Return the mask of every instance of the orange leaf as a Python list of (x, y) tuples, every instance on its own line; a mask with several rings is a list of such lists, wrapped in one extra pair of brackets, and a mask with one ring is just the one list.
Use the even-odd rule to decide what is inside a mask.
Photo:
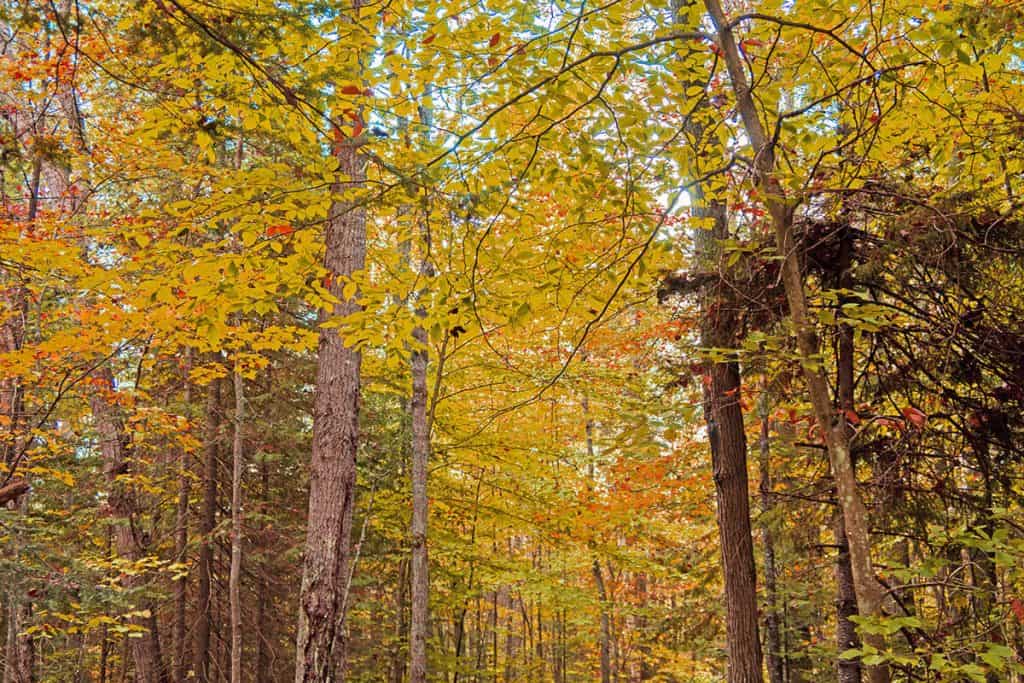
[(844, 412), (847, 419), (851, 424), (855, 425), (860, 424), (861, 420), (858, 414), (854, 410), (850, 409), (846, 409)]
[(270, 226), (267, 228), (266, 233), (268, 236), (287, 235), (294, 233), (294, 228), (288, 224), (279, 224)]

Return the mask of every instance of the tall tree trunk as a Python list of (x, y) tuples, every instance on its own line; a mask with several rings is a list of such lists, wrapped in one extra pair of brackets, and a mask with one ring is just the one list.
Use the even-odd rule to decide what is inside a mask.
[(611, 621), (608, 609), (608, 597), (599, 560), (594, 558), (592, 564), (592, 571), (598, 591), (598, 595), (600, 602), (600, 667), (601, 683), (612, 683)]
[[(138, 502), (132, 485), (122, 480), (131, 470), (131, 439), (125, 428), (125, 420), (121, 409), (116, 400), (113, 375), (108, 367), (96, 371), (96, 378), (101, 383), (91, 395), (89, 401), (99, 440), (100, 449), (109, 490), (108, 504), (114, 521), (114, 545), (119, 557), (133, 562), (142, 559), (148, 548), (148, 535), (138, 527)], [(130, 623), (139, 629), (139, 633), (131, 638), (131, 650), (136, 683), (162, 683), (166, 680), (160, 660), (156, 618), (151, 609), (147, 613), (132, 617)], [(121, 582), (127, 591), (135, 591), (143, 586), (143, 576), (136, 573), (127, 573)]]
[(232, 455), (231, 550), (229, 585), (231, 639), (230, 660), (230, 673), (231, 683), (242, 683), (242, 647), (241, 576), (243, 533), (242, 522), (242, 484), (244, 468), (244, 436), (245, 414), (244, 379), (236, 366), (233, 375), (233, 381), (235, 402), (234, 411), (234, 429)]
[[(818, 360), (819, 348), (818, 336), (809, 314), (804, 280), (800, 269), (793, 226), (793, 206), (775, 173), (775, 157), (772, 141), (765, 132), (745, 71), (746, 67), (740, 54), (731, 26), (718, 0), (704, 0), (714, 26), (747, 136), (753, 151), (755, 180), (775, 230), (776, 251), (782, 259), (781, 276), (796, 337), (797, 347), (816, 421), (824, 435), (846, 528), (857, 599), (863, 616), (882, 616), (886, 593), (874, 573), (867, 511), (862, 499), (851, 459), (849, 438), (844, 420), (839, 420), (833, 407), (826, 378)], [(887, 667), (870, 667), (872, 683), (888, 681)]]
[[(361, 356), (358, 350), (345, 346), (336, 328), (320, 328), (314, 402), (314, 417), (307, 535), (298, 624), (295, 683), (337, 683), (344, 680), (346, 657), (345, 623), (353, 513), (356, 484), (356, 460), (359, 438), (360, 374)], [(330, 279), (329, 291), (340, 301), (330, 310), (321, 310), (320, 320), (345, 317), (361, 309), (355, 297), (346, 298), (342, 291), (349, 277), (364, 267), (366, 247), (366, 209), (361, 201), (349, 199), (332, 202), (326, 226), (324, 264)], [(351, 196), (351, 191), (361, 189), (365, 182), (365, 159), (359, 154), (354, 140), (339, 143), (336, 153), (340, 177), (332, 187), (332, 194)]]
[[(428, 363), (427, 334), (421, 322), (413, 331), (414, 346), (411, 356), (412, 391), (411, 400), (412, 442), (412, 509), (411, 532), (412, 538), (410, 648), (410, 683), (427, 683), (426, 643), (429, 614), (429, 591), (427, 534), (428, 514), (427, 480), (430, 449), (430, 439), (427, 410), (427, 367)], [(423, 255), (420, 267), (420, 275), (426, 282), (433, 274), (430, 259), (430, 238), (426, 221), (430, 218), (426, 214), (423, 218)], [(416, 309), (416, 318), (422, 322), (427, 313), (421, 302)]]
[[(747, 468), (747, 445), (740, 398), (741, 380), (738, 360), (733, 357), (725, 360), (710, 360), (705, 363), (704, 411), (716, 490), (716, 504), (725, 593), (729, 683), (760, 683), (762, 679), (762, 656), (758, 631), (756, 573), (750, 517), (749, 486)], [(701, 347), (707, 349), (728, 349), (737, 347), (739, 305), (729, 293), (731, 289), (719, 242), (729, 237), (726, 209), (723, 204), (705, 199), (702, 187), (698, 183), (693, 190), (695, 215), (712, 219), (712, 230), (698, 229), (694, 235), (698, 264), (720, 275), (701, 292)]]
[[(172, 635), (172, 672), (174, 683), (185, 683), (187, 671), (185, 657), (187, 630), (187, 601), (188, 573), (186, 569), (180, 569), (181, 575), (174, 585), (174, 600), (175, 608)], [(183, 447), (178, 450), (178, 496), (176, 509), (174, 558), (177, 563), (186, 565), (188, 546), (188, 518), (189, 498), (191, 490), (191, 478), (188, 473), (189, 467), (189, 452)], [(185, 387), (184, 404), (191, 414), (191, 383), (188, 377), (191, 363), (187, 362), (185, 370)]]
[[(840, 654), (847, 649), (858, 648), (861, 644), (854, 624), (850, 618), (859, 614), (855, 585), (842, 507), (837, 506), (833, 528), (835, 542), (837, 549), (835, 572), (837, 589), (836, 608), (837, 625), (836, 630), (837, 649)], [(851, 325), (841, 323), (838, 328), (837, 361), (837, 389), (840, 421), (846, 424), (848, 439), (853, 432), (847, 417), (855, 410), (854, 381), (854, 335)], [(853, 287), (852, 274), (852, 236), (848, 227), (843, 227), (840, 242), (837, 284), (841, 290), (849, 290)], [(837, 660), (838, 683), (860, 683), (862, 675), (860, 661), (839, 656)], [(841, 317), (842, 305), (848, 301), (847, 296), (840, 296), (837, 303), (837, 318)], [(851, 466), (855, 466), (854, 454), (850, 451)]]
[[(273, 675), (271, 668), (273, 633), (273, 628), (268, 620), (272, 599), (270, 595), (270, 583), (268, 579), (269, 568), (265, 553), (260, 559), (259, 574), (259, 589), (257, 597), (257, 627), (258, 635), (257, 646), (255, 683), (272, 683)], [(260, 511), (261, 519), (265, 520), (270, 504), (270, 474), (266, 457), (262, 457), (260, 462), (261, 490)]]
[(202, 497), (199, 518), (199, 531), (200, 539), (196, 601), (196, 614), (194, 631), (192, 675), (198, 683), (207, 683), (210, 679), (210, 650), (212, 626), (212, 593), (211, 589), (214, 573), (214, 542), (212, 536), (216, 521), (217, 495), (217, 467), (220, 433), (220, 381), (214, 378), (207, 387), (205, 406), (205, 428), (203, 452)]
[[(761, 525), (761, 532), (764, 556), (765, 587), (767, 607), (765, 619), (767, 652), (766, 657), (770, 683), (784, 683), (784, 665), (777, 583), (777, 573), (773, 532), (768, 523), (764, 521)], [(770, 464), (770, 432), (768, 414), (768, 401), (761, 399), (760, 430), (759, 487), (762, 515), (770, 513), (773, 507), (771, 471)]]
[[(599, 642), (601, 683), (610, 683), (612, 678), (611, 627), (608, 598), (598, 557), (594, 556), (592, 560), (592, 572), (598, 592), (599, 604), (600, 638)], [(580, 401), (583, 412), (585, 432), (585, 441), (588, 459), (588, 474), (589, 484), (592, 488), (596, 487), (596, 452), (594, 436), (595, 427), (590, 412), (589, 398), (585, 393)], [(585, 352), (582, 357), (582, 361), (586, 364), (587, 358)]]

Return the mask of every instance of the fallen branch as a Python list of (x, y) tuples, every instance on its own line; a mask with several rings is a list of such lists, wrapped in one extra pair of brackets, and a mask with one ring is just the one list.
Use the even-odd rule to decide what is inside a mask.
[(0, 505), (4, 505), (9, 502), (16, 499), (28, 491), (31, 487), (27, 480), (21, 479), (0, 488)]

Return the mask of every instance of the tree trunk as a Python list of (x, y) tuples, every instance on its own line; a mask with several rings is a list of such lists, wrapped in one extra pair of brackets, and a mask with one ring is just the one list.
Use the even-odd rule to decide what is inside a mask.
[(220, 380), (214, 379), (207, 385), (203, 458), (202, 497), (199, 519), (199, 533), (201, 540), (199, 550), (195, 625), (194, 629), (192, 674), (198, 683), (207, 683), (210, 679), (210, 649), (212, 626), (212, 611), (211, 588), (213, 577), (214, 546), (212, 536), (216, 521), (217, 495), (217, 466), (220, 431)]
[[(610, 616), (608, 612), (608, 601), (599, 560), (595, 555), (592, 559), (592, 571), (598, 591), (599, 603), (600, 637), (599, 643), (601, 683), (610, 683), (612, 678), (611, 629)], [(596, 451), (594, 439), (594, 423), (590, 414), (589, 397), (584, 393), (581, 403), (584, 418), (585, 440), (588, 458), (588, 472), (589, 484), (593, 490), (596, 485)], [(586, 363), (587, 357), (585, 352), (582, 357), (582, 361)]]
[[(185, 683), (186, 678), (185, 643), (187, 636), (187, 602), (188, 570), (183, 568), (179, 570), (182, 575), (175, 583), (174, 589), (175, 595), (174, 599), (175, 609), (172, 636), (172, 672), (174, 683)], [(188, 545), (188, 511), (191, 486), (191, 478), (188, 474), (189, 466), (189, 455), (185, 448), (180, 448), (178, 454), (178, 496), (176, 509), (174, 558), (177, 563), (186, 565)], [(187, 376), (191, 363), (186, 365), (184, 406), (191, 409), (191, 383)]]
[(237, 367), (233, 374), (233, 381), (235, 398), (233, 448), (232, 447), (231, 552), (229, 583), (230, 615), (231, 629), (230, 673), (231, 683), (242, 683), (242, 628), (241, 597), (240, 593), (243, 533), (242, 524), (242, 484), (244, 468), (244, 435), (245, 413), (244, 380)]
[[(851, 617), (859, 614), (856, 592), (842, 507), (838, 506), (833, 526), (834, 538), (837, 549), (835, 573), (837, 587), (836, 610), (837, 627), (836, 631), (837, 649), (840, 654), (847, 649), (858, 648), (861, 644)], [(854, 340), (852, 327), (842, 322), (838, 328), (837, 361), (837, 391), (841, 422), (845, 423), (848, 437), (852, 437), (852, 430), (846, 417), (855, 410), (854, 383)], [(840, 238), (840, 249), (837, 278), (837, 286), (844, 290), (852, 289), (852, 239), (849, 229), (843, 228)], [(838, 683), (860, 683), (862, 675), (860, 661), (841, 657), (837, 659)], [(848, 299), (844, 296), (840, 296), (837, 303), (837, 319), (841, 313), (842, 306)], [(851, 467), (856, 465), (851, 451)]]
[(611, 623), (608, 611), (608, 598), (599, 561), (595, 557), (592, 564), (592, 571), (598, 591), (600, 603), (600, 661), (601, 683), (611, 683), (612, 675), (611, 630)]
[[(130, 472), (131, 439), (126, 431), (123, 413), (116, 401), (113, 373), (106, 366), (94, 375), (101, 383), (91, 395), (89, 401), (99, 439), (99, 443), (109, 490), (108, 504), (114, 521), (114, 545), (119, 557), (136, 562), (145, 555), (148, 545), (148, 535), (138, 528), (138, 506), (135, 492), (130, 484), (121, 479)], [(132, 617), (130, 623), (139, 629), (139, 635), (130, 639), (135, 679), (136, 683), (162, 683), (166, 680), (159, 658), (159, 646), (155, 615), (150, 608), (147, 613)], [(143, 577), (136, 573), (127, 573), (122, 580), (123, 587), (130, 592), (143, 586)]]
[[(777, 571), (775, 557), (774, 538), (769, 523), (762, 523), (761, 527), (764, 558), (765, 585), (767, 608), (765, 620), (767, 653), (766, 651), (767, 668), (770, 683), (784, 683), (784, 665), (777, 585)], [(772, 510), (773, 506), (770, 460), (770, 435), (767, 401), (762, 400), (760, 420), (760, 453), (759, 466), (760, 472), (759, 489), (761, 501), (762, 514), (767, 515)]]
[[(756, 575), (752, 536), (747, 465), (747, 446), (740, 399), (741, 387), (740, 367), (735, 357), (725, 360), (708, 360), (705, 364), (704, 411), (716, 490), (716, 504), (725, 593), (729, 683), (760, 683), (762, 679), (762, 656), (758, 631)], [(712, 218), (712, 230), (698, 229), (694, 236), (697, 263), (720, 276), (701, 292), (701, 347), (705, 349), (731, 349), (737, 346), (739, 304), (733, 300), (719, 241), (729, 237), (726, 209), (722, 203), (706, 201), (702, 188), (698, 183), (692, 192), (695, 204), (694, 215)]]
[[(319, 329), (318, 367), (315, 387), (313, 437), (306, 547), (298, 620), (295, 683), (339, 683), (344, 680), (346, 657), (345, 625), (353, 510), (355, 500), (360, 392), (360, 351), (345, 346), (336, 328)], [(330, 279), (329, 291), (340, 301), (330, 310), (321, 310), (321, 321), (347, 316), (361, 309), (355, 297), (345, 299), (343, 289), (350, 276), (364, 267), (366, 244), (366, 211), (361, 201), (333, 201), (324, 232), (324, 264)], [(342, 142), (336, 152), (340, 176), (331, 193), (348, 194), (365, 183), (365, 160), (358, 152), (354, 142)]]
[[(428, 363), (427, 334), (421, 323), (413, 331), (414, 346), (411, 356), (412, 391), (411, 400), (412, 446), (412, 510), (411, 531), (412, 539), (411, 584), (410, 659), (410, 683), (427, 683), (426, 643), (429, 614), (429, 591), (427, 534), (428, 512), (427, 480), (430, 449), (430, 438), (427, 411), (427, 367)], [(424, 251), (420, 268), (420, 276), (427, 281), (433, 275), (430, 263), (430, 239), (424, 226)], [(421, 303), (416, 309), (416, 317), (422, 321), (427, 314)]]
[[(730, 78), (746, 133), (753, 151), (755, 179), (763, 201), (771, 218), (775, 233), (776, 250), (782, 259), (781, 279), (785, 290), (790, 315), (796, 335), (797, 347), (816, 421), (824, 435), (846, 528), (857, 599), (864, 616), (882, 616), (885, 592), (874, 573), (871, 557), (871, 547), (867, 511), (861, 497), (850, 455), (850, 447), (845, 421), (838, 420), (832, 405), (827, 382), (820, 361), (818, 336), (809, 315), (803, 277), (800, 270), (793, 228), (793, 206), (786, 198), (785, 190), (776, 176), (773, 145), (763, 126), (746, 77), (745, 66), (729, 23), (718, 0), (704, 0), (716, 30), (719, 44)], [(872, 683), (889, 680), (886, 667), (872, 667)]]

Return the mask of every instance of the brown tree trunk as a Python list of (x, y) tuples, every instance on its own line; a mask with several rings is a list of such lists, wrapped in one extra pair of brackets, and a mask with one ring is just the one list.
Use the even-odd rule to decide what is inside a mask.
[(198, 560), (198, 574), (196, 598), (196, 614), (194, 630), (192, 675), (198, 683), (207, 683), (210, 679), (210, 651), (212, 627), (212, 584), (214, 573), (214, 544), (212, 536), (216, 521), (217, 495), (217, 467), (220, 433), (220, 380), (213, 379), (208, 386), (205, 405), (205, 428), (203, 454), (202, 497), (199, 518), (199, 534), (201, 539)]
[[(89, 401), (99, 439), (99, 443), (109, 490), (108, 504), (114, 521), (114, 546), (119, 557), (135, 562), (145, 556), (148, 546), (148, 535), (138, 528), (138, 505), (135, 491), (131, 485), (121, 479), (131, 471), (131, 440), (126, 430), (123, 413), (116, 401), (113, 374), (105, 367), (94, 374), (100, 384), (90, 397)], [(155, 615), (150, 608), (147, 615), (133, 616), (130, 623), (139, 629), (139, 635), (130, 639), (134, 673), (136, 683), (162, 683), (166, 680), (160, 660), (159, 645)], [(136, 573), (128, 573), (122, 580), (125, 589), (129, 591), (141, 588), (144, 578)]]
[(739, 396), (741, 387), (738, 362), (713, 363), (710, 369), (711, 381), (705, 400), (708, 429), (716, 491), (718, 525), (725, 587), (729, 665), (728, 677), (729, 683), (760, 683), (762, 678), (756, 590), (756, 576), (749, 509), (749, 494), (746, 464), (746, 442)]
[(608, 609), (608, 598), (599, 561), (595, 557), (592, 564), (592, 571), (598, 591), (598, 595), (600, 602), (600, 667), (601, 683), (612, 683), (611, 621)]
[(232, 455), (231, 541), (231, 551), (229, 581), (230, 618), (231, 636), (230, 659), (230, 683), (242, 683), (242, 649), (241, 576), (243, 533), (242, 522), (242, 484), (244, 468), (244, 435), (245, 413), (244, 380), (237, 367), (233, 374), (233, 381), (235, 402), (234, 411), (234, 429)]
[[(800, 270), (793, 227), (793, 206), (787, 201), (785, 190), (776, 176), (773, 143), (766, 133), (748, 83), (744, 64), (729, 22), (718, 0), (705, 0), (729, 74), (741, 118), (753, 152), (755, 178), (775, 231), (776, 252), (782, 257), (781, 276), (796, 337), (797, 347), (816, 421), (825, 438), (840, 505), (844, 518), (857, 599), (864, 616), (882, 616), (886, 593), (874, 573), (867, 511), (862, 499), (851, 459), (849, 438), (844, 420), (839, 420), (833, 407), (826, 379), (818, 358), (819, 342), (815, 327), (809, 315), (803, 276)], [(871, 667), (871, 680), (876, 683), (888, 680), (887, 668)]]
[[(764, 556), (764, 573), (767, 608), (765, 619), (767, 653), (766, 651), (767, 668), (770, 683), (784, 683), (784, 664), (777, 584), (777, 573), (773, 532), (768, 523), (761, 523), (761, 532)], [(763, 516), (770, 513), (774, 505), (772, 494), (770, 459), (770, 434), (767, 401), (761, 400), (760, 430), (759, 489)]]
[[(319, 335), (318, 364), (315, 388), (313, 436), (306, 546), (298, 622), (295, 683), (336, 683), (344, 680), (346, 657), (345, 624), (353, 511), (355, 500), (360, 394), (360, 351), (345, 346), (336, 328), (321, 328)], [(354, 296), (346, 300), (342, 291), (349, 277), (364, 267), (366, 244), (366, 211), (361, 201), (335, 201), (331, 206), (324, 234), (325, 251), (324, 264), (330, 279), (330, 292), (340, 301), (330, 310), (321, 311), (321, 321), (345, 317), (361, 309)], [(335, 194), (349, 194), (365, 183), (365, 161), (352, 141), (340, 144), (336, 153), (341, 179), (331, 188)]]
[[(762, 679), (762, 656), (759, 638), (755, 563), (753, 549), (747, 466), (747, 446), (740, 399), (741, 383), (739, 363), (735, 358), (710, 360), (705, 363), (704, 411), (716, 490), (716, 504), (725, 593), (729, 683), (760, 683)], [(725, 205), (717, 202), (707, 202), (699, 184), (692, 190), (695, 203), (694, 214), (713, 219), (712, 230), (698, 229), (694, 237), (698, 263), (719, 273), (719, 277), (702, 291), (701, 347), (707, 349), (728, 349), (736, 347), (738, 326), (737, 316), (739, 305), (729, 293), (728, 275), (718, 242), (729, 237)]]
[[(411, 530), (412, 542), (411, 575), (410, 666), (410, 683), (426, 683), (427, 675), (426, 642), (429, 614), (429, 592), (427, 532), (428, 516), (427, 480), (430, 449), (430, 439), (427, 410), (427, 374), (428, 356), (426, 331), (420, 323), (413, 331), (414, 346), (411, 356), (412, 391), (411, 398), (412, 446), (412, 508)], [(424, 226), (424, 252), (420, 268), (420, 276), (427, 280), (433, 275), (430, 260), (430, 239)], [(419, 305), (415, 316), (421, 321), (427, 315), (423, 306)]]
[[(859, 614), (856, 592), (842, 507), (838, 506), (833, 526), (834, 538), (837, 549), (835, 573), (837, 586), (836, 609), (837, 626), (836, 631), (837, 649), (840, 654), (847, 649), (858, 648), (861, 644), (854, 624), (849, 618)], [(854, 339), (852, 326), (842, 323), (838, 326), (837, 363), (837, 387), (840, 421), (846, 423), (847, 437), (852, 437), (852, 429), (849, 425), (847, 416), (855, 410), (854, 383)], [(837, 284), (843, 290), (852, 289), (852, 238), (849, 230), (844, 227), (840, 239), (840, 248)], [(838, 683), (860, 683), (862, 675), (860, 662), (855, 659), (847, 659), (840, 656), (837, 660)], [(842, 304), (848, 300), (840, 295), (838, 302), (837, 318), (841, 314)], [(851, 467), (856, 465), (851, 451)]]
[[(188, 572), (185, 568), (179, 570), (182, 575), (174, 584), (174, 600), (175, 608), (172, 635), (172, 674), (174, 683), (185, 683), (187, 670), (185, 653), (187, 633), (187, 602)], [(179, 564), (186, 565), (188, 541), (188, 518), (189, 498), (191, 490), (191, 478), (188, 473), (189, 467), (189, 455), (185, 448), (180, 448), (178, 454), (178, 496), (176, 510), (174, 560)], [(191, 383), (188, 378), (191, 362), (186, 365), (184, 406), (190, 410), (191, 406)]]

